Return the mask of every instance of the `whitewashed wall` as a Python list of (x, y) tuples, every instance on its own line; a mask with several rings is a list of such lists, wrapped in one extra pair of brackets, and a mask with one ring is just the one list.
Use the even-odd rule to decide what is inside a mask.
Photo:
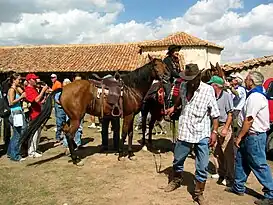
[[(209, 62), (213, 63), (215, 66), (216, 62), (220, 63), (221, 57), (221, 51), (220, 49), (207, 47), (201, 46), (197, 46), (193, 47), (184, 47), (180, 50), (180, 54), (184, 57), (184, 61), (183, 64), (194, 63), (198, 64), (199, 69), (208, 68), (210, 68), (210, 64)], [(163, 48), (164, 47), (151, 47), (143, 49), (143, 54), (141, 55), (148, 55), (148, 53), (155, 56), (160, 55), (165, 55), (167, 52), (167, 47)]]

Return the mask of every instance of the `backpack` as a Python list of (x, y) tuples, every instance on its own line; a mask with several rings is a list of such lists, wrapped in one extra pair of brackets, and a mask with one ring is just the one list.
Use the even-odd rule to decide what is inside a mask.
[(3, 118), (8, 118), (10, 116), (11, 112), (10, 107), (9, 108), (8, 103), (6, 97), (5, 98), (2, 94), (2, 91), (0, 91), (0, 117)]

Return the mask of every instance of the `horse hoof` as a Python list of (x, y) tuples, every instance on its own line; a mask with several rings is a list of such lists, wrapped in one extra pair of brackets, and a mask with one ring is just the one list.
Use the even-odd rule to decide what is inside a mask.
[(118, 159), (118, 161), (124, 161), (125, 159), (125, 157), (123, 156), (119, 156)]
[(136, 160), (136, 155), (135, 157), (134, 153), (129, 153), (128, 158), (129, 160), (134, 161)]
[(124, 154), (123, 153), (119, 153), (118, 156), (118, 161), (123, 161), (124, 159)]
[(127, 158), (132, 161), (136, 161), (137, 160), (136, 156), (131, 156)]
[(142, 149), (144, 151), (148, 151), (147, 146), (145, 144)]
[(76, 163), (76, 166), (84, 166), (84, 162), (82, 161), (80, 161)]

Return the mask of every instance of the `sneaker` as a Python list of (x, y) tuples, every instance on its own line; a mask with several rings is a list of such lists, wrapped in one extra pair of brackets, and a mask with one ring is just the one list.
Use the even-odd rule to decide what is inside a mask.
[(28, 156), (30, 157), (37, 158), (42, 157), (42, 154), (40, 154), (36, 152), (32, 153)]
[(219, 179), (220, 176), (217, 174), (212, 174), (211, 177), (213, 179)]
[(26, 159), (27, 158), (22, 158), (18, 161), (22, 162), (20, 161), (25, 161)]
[(227, 181), (228, 180), (224, 179), (221, 184), (225, 186), (227, 186)]

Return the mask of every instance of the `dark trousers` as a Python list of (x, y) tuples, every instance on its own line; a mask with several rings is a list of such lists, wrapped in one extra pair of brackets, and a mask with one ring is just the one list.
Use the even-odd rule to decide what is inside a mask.
[(120, 117), (106, 116), (104, 116), (102, 120), (102, 132), (101, 130), (102, 138), (102, 146), (107, 149), (108, 147), (108, 133), (109, 123), (111, 122), (113, 133), (113, 141), (114, 149), (118, 151), (119, 147), (120, 135)]
[(11, 127), (9, 121), (9, 119), (8, 118), (4, 118), (3, 121), (4, 122), (3, 125), (4, 134), (3, 132), (4, 138), (4, 152), (6, 153), (10, 142), (11, 134)]

